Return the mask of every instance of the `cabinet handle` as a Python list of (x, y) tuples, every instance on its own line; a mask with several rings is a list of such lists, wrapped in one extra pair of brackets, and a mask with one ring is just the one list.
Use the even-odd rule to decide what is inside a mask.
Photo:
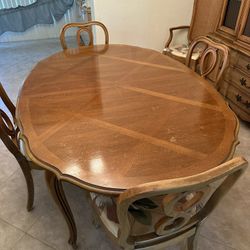
[(246, 106), (247, 109), (250, 108), (250, 103), (247, 99), (246, 101), (243, 100), (241, 95), (237, 94), (236, 96), (235, 94), (236, 100), (236, 101)]
[(250, 70), (250, 64), (247, 64), (246, 66), (247, 70)]
[(241, 78), (240, 81), (241, 85), (248, 89), (250, 89), (250, 86), (247, 86), (247, 80), (245, 78)]

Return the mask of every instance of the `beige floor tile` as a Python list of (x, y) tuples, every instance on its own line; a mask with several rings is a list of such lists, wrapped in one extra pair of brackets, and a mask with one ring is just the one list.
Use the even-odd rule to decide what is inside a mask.
[(1, 220), (0, 221), (0, 249), (3, 250), (8, 250), (15, 245), (18, 240), (21, 239), (24, 234), (25, 233), (16, 228)]
[(200, 236), (198, 240), (198, 249), (196, 250), (237, 250), (235, 249), (234, 249), (230, 247), (220, 243), (214, 241), (210, 239), (206, 238), (202, 236)]
[(1, 206), (0, 213), (0, 218), (6, 221), (20, 229), (24, 231), (30, 227), (34, 222), (36, 218), (32, 212), (28, 213), (26, 209), (27, 189), (26, 191), (25, 180), (22, 174), (21, 170), (17, 170), (8, 180), (5, 184), (0, 191), (0, 202)]
[(65, 222), (59, 211), (56, 209), (50, 209), (50, 210), (44, 213), (32, 227), (28, 230), (28, 234), (29, 234), (33, 237), (45, 242), (49, 245), (56, 249), (65, 250), (70, 250), (72, 249), (68, 243), (67, 244), (68, 238), (68, 230)]
[(10, 250), (53, 250), (53, 248), (41, 242), (26, 234), (15, 244), (15, 246)]
[(5, 160), (1, 162), (0, 180), (0, 187), (12, 176), (19, 167), (18, 163), (17, 162), (13, 156), (8, 152), (6, 148), (0, 140), (0, 159), (5, 159)]
[(222, 201), (214, 211), (208, 218), (205, 222), (201, 229), (201, 234), (206, 237), (215, 241), (232, 247), (238, 250), (250, 250), (250, 239), (249, 235), (250, 229), (249, 208), (244, 202), (241, 198), (241, 194), (233, 189)]
[(2, 187), (0, 191), (0, 202), (1, 206), (0, 213), (0, 218), (8, 222), (18, 228), (26, 232), (41, 215), (45, 214), (46, 210), (51, 209), (54, 205), (50, 196), (47, 190), (42, 173), (38, 173), (38, 171), (33, 171), (34, 180), (35, 186), (35, 204), (34, 208), (31, 212), (27, 212), (26, 208), (27, 194), (27, 189), (25, 180), (23, 174), (19, 168), (8, 180)]

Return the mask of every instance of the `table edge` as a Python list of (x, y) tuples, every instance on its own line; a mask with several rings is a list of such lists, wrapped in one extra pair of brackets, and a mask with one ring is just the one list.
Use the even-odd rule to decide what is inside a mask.
[[(28, 158), (33, 162), (38, 165), (46, 171), (49, 171), (55, 174), (59, 181), (64, 181), (72, 184), (89, 191), (98, 193), (106, 195), (117, 196), (125, 191), (127, 189), (119, 189), (104, 187), (99, 186), (85, 182), (77, 178), (63, 173), (58, 169), (52, 165), (37, 158), (32, 152), (29, 146), (29, 143), (27, 138), (23, 132), (23, 128), (20, 120), (17, 115), (17, 121), (16, 121), (20, 131), (18, 139), (23, 141), (24, 143), (25, 151), (27, 155)], [(239, 127), (240, 127), (239, 120), (236, 115), (232, 110), (231, 112), (233, 113), (235, 120), (236, 124), (234, 134), (234, 138), (235, 138), (231, 146), (231, 149), (227, 156), (221, 164), (233, 158), (237, 145), (240, 143), (238, 139)], [(231, 110), (229, 106), (228, 108)], [(180, 179), (182, 178), (184, 177), (180, 177)], [(196, 174), (197, 175), (200, 173)]]

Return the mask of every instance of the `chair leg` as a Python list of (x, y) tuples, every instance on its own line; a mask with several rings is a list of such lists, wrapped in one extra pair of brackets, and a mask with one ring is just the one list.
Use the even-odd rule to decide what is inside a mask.
[(190, 250), (197, 250), (197, 245), (198, 237), (200, 229), (200, 225), (198, 225), (196, 229), (196, 230), (195, 234), (188, 238), (187, 243), (187, 249)]
[(196, 248), (195, 247), (195, 243), (194, 245), (195, 241), (195, 235), (194, 235), (190, 237), (189, 237), (187, 241), (187, 250), (195, 250)]
[(28, 192), (27, 205), (26, 204), (27, 211), (31, 211), (33, 209), (34, 199), (34, 185), (33, 178), (31, 172), (31, 170), (27, 162), (22, 160), (18, 162), (20, 166), (26, 181), (27, 189)]
[(70, 235), (68, 242), (75, 250), (77, 247), (77, 243), (76, 245), (77, 237), (77, 231), (73, 215), (70, 208), (63, 190), (62, 182), (58, 180), (55, 174), (49, 171), (45, 171), (45, 176), (47, 184), (47, 185), (54, 200), (58, 206), (62, 213), (67, 223)]

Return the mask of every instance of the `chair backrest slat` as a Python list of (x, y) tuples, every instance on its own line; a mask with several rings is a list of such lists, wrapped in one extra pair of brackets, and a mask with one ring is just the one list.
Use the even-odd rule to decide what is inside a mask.
[[(154, 230), (151, 234), (154, 238), (164, 236), (169, 237), (173, 237), (188, 229), (196, 226), (212, 212), (220, 200), (239, 178), (247, 167), (247, 161), (241, 157), (237, 157), (212, 169), (197, 175), (184, 178), (160, 181), (141, 185), (126, 191), (119, 196), (117, 202), (117, 213), (119, 221), (119, 242), (121, 246), (126, 247), (133, 245), (136, 239), (132, 234), (132, 224), (134, 223), (131, 219), (131, 208), (136, 209), (137, 214), (144, 211), (152, 213), (156, 210), (158, 215), (157, 220), (152, 221)], [(136, 237), (145, 238), (144, 234)]]
[(0, 109), (0, 137), (3, 142), (7, 148), (15, 157), (18, 161), (22, 161), (26, 159), (19, 150), (17, 138), (19, 130), (17, 126), (15, 124), (15, 115), (16, 109), (14, 105), (11, 101), (4, 89), (1, 83), (0, 84), (0, 97), (2, 100), (4, 104), (10, 113), (12, 117), (11, 119), (9, 116), (3, 111), (5, 110)]
[(228, 47), (222, 44), (215, 42), (210, 39), (206, 37), (199, 37), (193, 41), (190, 46), (186, 59), (186, 65), (191, 68), (192, 57), (195, 53), (199, 53), (199, 58), (195, 70), (199, 72), (201, 76), (211, 81), (218, 90), (219, 86), (219, 83), (225, 71), (229, 65), (229, 51)]
[(68, 29), (73, 28), (77, 28), (77, 32), (76, 34), (78, 46), (82, 46), (81, 39), (81, 33), (83, 32), (87, 32), (89, 36), (89, 45), (93, 45), (93, 34), (92, 27), (94, 26), (98, 26), (102, 28), (104, 32), (105, 38), (105, 44), (109, 44), (109, 35), (108, 31), (106, 27), (103, 23), (96, 21), (90, 21), (86, 23), (69, 23), (65, 25), (64, 26), (61, 31), (60, 36), (60, 40), (63, 50), (65, 50), (67, 49), (67, 45), (65, 39), (65, 34)]

